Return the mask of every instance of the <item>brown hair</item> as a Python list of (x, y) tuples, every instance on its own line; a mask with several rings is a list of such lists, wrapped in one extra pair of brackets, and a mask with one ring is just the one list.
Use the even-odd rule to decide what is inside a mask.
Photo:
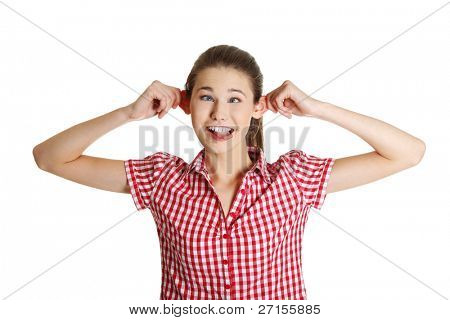
[[(231, 45), (217, 45), (208, 49), (199, 56), (195, 62), (185, 84), (186, 95), (189, 100), (191, 99), (192, 90), (194, 87), (197, 75), (204, 69), (210, 67), (231, 67), (246, 74), (249, 78), (254, 98), (253, 103), (257, 104), (262, 95), (263, 85), (263, 76), (257, 63), (254, 57), (247, 52)], [(246, 136), (246, 140), (247, 146), (255, 146), (263, 149), (263, 130), (262, 117), (258, 119), (252, 117), (249, 130)]]

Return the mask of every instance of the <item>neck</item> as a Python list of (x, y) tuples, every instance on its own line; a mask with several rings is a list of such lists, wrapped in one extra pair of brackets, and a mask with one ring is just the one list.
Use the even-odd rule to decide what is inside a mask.
[(205, 162), (209, 175), (215, 182), (230, 183), (240, 180), (251, 167), (253, 163), (248, 153), (247, 147), (244, 143), (233, 148), (227, 152), (216, 154), (218, 153), (209, 152), (205, 150)]

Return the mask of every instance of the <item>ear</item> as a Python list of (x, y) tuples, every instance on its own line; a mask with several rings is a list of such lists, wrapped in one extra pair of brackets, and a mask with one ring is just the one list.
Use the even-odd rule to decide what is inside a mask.
[(181, 99), (180, 106), (183, 111), (187, 114), (189, 115), (191, 113), (190, 106), (190, 102), (186, 95), (186, 90), (182, 90), (181, 93)]
[(261, 96), (258, 103), (255, 107), (252, 117), (256, 119), (257, 119), (261, 118), (266, 111), (269, 110), (268, 107), (266, 100), (266, 96)]

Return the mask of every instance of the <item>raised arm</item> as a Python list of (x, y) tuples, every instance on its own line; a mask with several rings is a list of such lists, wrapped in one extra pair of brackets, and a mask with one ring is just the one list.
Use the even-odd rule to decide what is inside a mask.
[(336, 124), (354, 133), (371, 145), (375, 150), (367, 153), (336, 159), (330, 175), (327, 189), (327, 193), (331, 193), (369, 183), (380, 179), (416, 165), (420, 162), (425, 152), (425, 143), (421, 140), (383, 121), (351, 111), (345, 109), (329, 103), (319, 103), (314, 109), (313, 116)]
[(33, 152), (34, 159), (40, 169), (81, 184), (100, 189), (114, 192), (129, 193), (130, 189), (127, 183), (124, 165), (124, 160), (117, 160), (95, 157), (82, 154), (85, 149), (100, 137), (112, 130), (128, 122), (145, 119), (158, 115), (161, 119), (173, 107), (179, 105), (181, 96), (179, 89), (165, 85), (158, 81), (154, 81), (135, 102), (127, 106), (116, 109), (106, 114), (76, 125), (57, 134), (34, 147)]
[(118, 109), (93, 119), (76, 125), (59, 133), (34, 147), (33, 152), (34, 157), (37, 164), (40, 169), (78, 183), (96, 188), (110, 191), (126, 193), (130, 191), (127, 187), (126, 178), (123, 161), (94, 157), (81, 154), (85, 149), (96, 140), (108, 132), (130, 121), (129, 114), (129, 106)]
[(353, 156), (336, 159), (331, 171), (326, 192), (331, 193), (369, 183), (411, 167), (419, 163), (424, 155), (426, 147), (423, 141), (385, 122), (334, 105), (330, 103), (322, 102), (306, 95), (290, 81), (286, 80), (280, 87), (267, 94), (266, 99), (269, 109), (275, 112), (279, 112), (290, 119), (292, 114), (300, 116), (314, 117), (331, 122), (353, 132), (373, 147), (374, 151)]

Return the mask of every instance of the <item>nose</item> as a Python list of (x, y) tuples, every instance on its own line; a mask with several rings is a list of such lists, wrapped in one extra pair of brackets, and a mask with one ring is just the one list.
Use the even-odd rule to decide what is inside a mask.
[(214, 104), (214, 107), (211, 112), (211, 117), (212, 119), (221, 121), (222, 120), (226, 120), (227, 118), (227, 106), (221, 103), (218, 102)]

